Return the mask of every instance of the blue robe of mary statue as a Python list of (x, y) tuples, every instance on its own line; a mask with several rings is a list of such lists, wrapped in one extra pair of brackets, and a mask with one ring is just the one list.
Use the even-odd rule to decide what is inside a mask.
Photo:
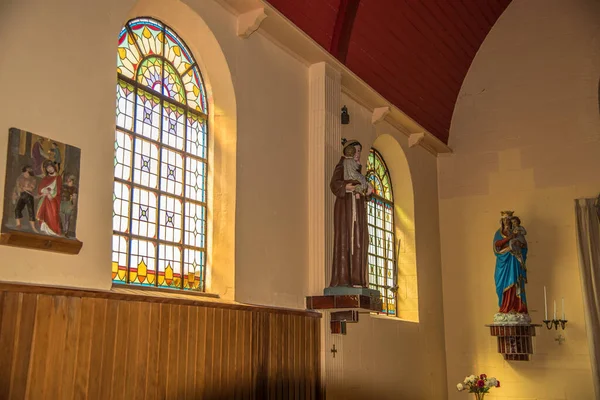
[(496, 257), (495, 276), (496, 291), (498, 297), (499, 313), (506, 313), (512, 312), (523, 313), (527, 313), (527, 303), (525, 289), (525, 284), (527, 280), (525, 264), (527, 257), (527, 246), (520, 249), (520, 257), (512, 252), (509, 245), (511, 238), (510, 233), (506, 230), (499, 229), (495, 234), (493, 244), (494, 252)]

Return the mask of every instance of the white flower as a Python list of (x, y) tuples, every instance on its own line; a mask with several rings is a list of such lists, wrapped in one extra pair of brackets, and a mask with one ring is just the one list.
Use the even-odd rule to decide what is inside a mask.
[(489, 378), (488, 378), (487, 382), (487, 386), (490, 387), (496, 387), (497, 385), (497, 379), (493, 377)]
[(468, 377), (468, 381), (471, 383), (475, 383), (477, 381), (478, 377), (474, 375), (472, 375)]
[(458, 383), (457, 386), (456, 385), (458, 391), (460, 391), (464, 390), (464, 387), (462, 383)]

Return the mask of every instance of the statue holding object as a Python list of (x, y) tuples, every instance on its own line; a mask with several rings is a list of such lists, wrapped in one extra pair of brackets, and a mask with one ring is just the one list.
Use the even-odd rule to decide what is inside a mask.
[(334, 209), (334, 249), (331, 280), (329, 288), (345, 287), (368, 288), (367, 263), (367, 254), (369, 242), (367, 224), (367, 203), (374, 189), (361, 172), (360, 158), (362, 150), (362, 146), (359, 141), (342, 139), (343, 155), (334, 170), (330, 183), (330, 189), (336, 197)]
[(525, 236), (527, 232), (521, 224), (520, 218), (514, 215), (513, 211), (501, 211), (500, 229), (494, 234), (493, 249), (496, 257), (495, 276), (496, 291), (498, 298), (499, 311), (494, 317), (494, 323), (503, 324), (531, 324), (531, 319), (528, 314), (525, 286), (527, 282), (527, 274), (526, 263), (528, 251), (528, 245)]

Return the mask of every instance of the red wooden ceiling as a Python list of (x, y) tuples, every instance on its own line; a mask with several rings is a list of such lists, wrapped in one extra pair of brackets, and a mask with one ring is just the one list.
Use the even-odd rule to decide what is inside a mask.
[(410, 116), (438, 138), (447, 143), (453, 110), (462, 83), (476, 53), (489, 31), (511, 0), (267, 0), (276, 8), (320, 45), (332, 53), (350, 69), (388, 100)]

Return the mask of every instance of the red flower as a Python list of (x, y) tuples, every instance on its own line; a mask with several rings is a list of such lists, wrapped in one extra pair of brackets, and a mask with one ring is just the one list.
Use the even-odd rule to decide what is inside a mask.
[(500, 387), (500, 381), (497, 381), (497, 383), (496, 387)]
[(481, 378), (482, 380), (487, 378), (487, 375), (485, 374), (481, 374), (480, 376), (480, 380)]
[(477, 386), (480, 387), (480, 388), (485, 386), (485, 382), (484, 381), (480, 379), (480, 380), (477, 381)]

